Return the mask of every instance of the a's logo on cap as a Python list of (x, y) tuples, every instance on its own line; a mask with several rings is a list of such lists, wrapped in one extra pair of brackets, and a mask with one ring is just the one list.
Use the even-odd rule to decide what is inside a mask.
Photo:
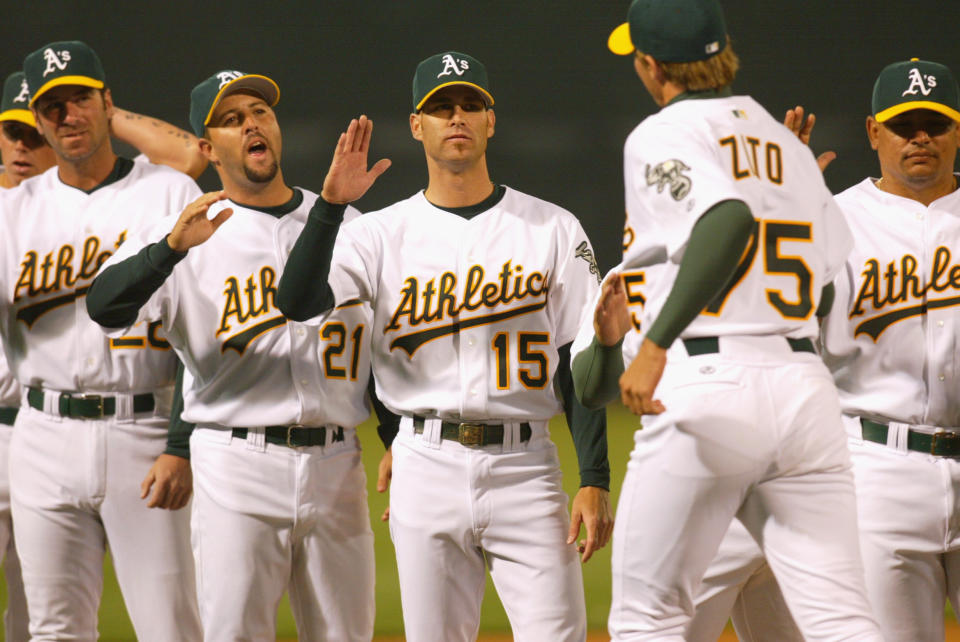
[(58, 52), (53, 51), (50, 47), (44, 50), (43, 55), (47, 63), (46, 69), (43, 74), (43, 77), (58, 70), (64, 70), (67, 66), (67, 62), (71, 59), (69, 50), (62, 50)]
[(463, 74), (469, 67), (468, 61), (463, 59), (457, 60), (450, 54), (445, 54), (442, 59), (444, 66), (443, 70), (437, 75), (437, 78), (454, 73), (458, 76), (462, 76)]
[(219, 85), (218, 90), (222, 88), (231, 82), (245, 75), (243, 72), (237, 71), (225, 71), (223, 72), (219, 72), (217, 75), (220, 81)]
[(919, 92), (917, 90), (925, 96), (929, 95), (934, 87), (936, 87), (936, 77), (932, 75), (922, 76), (918, 68), (915, 67), (910, 70), (908, 76), (910, 83), (909, 87), (900, 95), (905, 96), (909, 94), (915, 95)]
[(18, 103), (27, 103), (29, 99), (29, 89), (25, 78), (21, 80), (21, 87), (20, 91), (17, 95), (13, 100), (13, 102)]

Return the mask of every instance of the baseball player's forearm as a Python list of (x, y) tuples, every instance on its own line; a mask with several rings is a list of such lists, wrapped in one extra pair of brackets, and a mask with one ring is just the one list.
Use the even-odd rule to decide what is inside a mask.
[(554, 377), (554, 385), (563, 402), (565, 413), (578, 458), (580, 477), (580, 486), (593, 486), (609, 490), (610, 473), (607, 448), (606, 429), (606, 412), (604, 407), (594, 410), (587, 409), (576, 398), (570, 364), (570, 343), (559, 349), (560, 363)]
[(136, 321), (139, 310), (162, 285), (177, 263), (185, 257), (186, 253), (178, 253), (171, 249), (165, 239), (144, 247), (135, 255), (105, 269), (98, 274), (89, 288), (86, 298), (87, 312), (94, 321), (106, 328), (125, 328)]
[(620, 396), (619, 378), (624, 372), (622, 352), (622, 339), (613, 346), (604, 346), (595, 336), (589, 347), (576, 355), (571, 363), (571, 371), (576, 397), (587, 409), (601, 409)]
[(164, 453), (181, 457), (186, 459), (190, 458), (189, 440), (195, 425), (182, 419), (183, 404), (183, 377), (184, 367), (181, 361), (177, 368), (176, 383), (172, 403), (167, 442), (167, 446)]
[(662, 309), (647, 333), (646, 337), (661, 348), (668, 348), (681, 333), (722, 290), (733, 277), (753, 232), (755, 220), (746, 204), (739, 200), (728, 200), (716, 204), (697, 221), (690, 235), (674, 284)]
[(368, 383), (368, 392), (370, 400), (379, 422), (377, 428), (378, 435), (384, 445), (385, 449), (389, 449), (399, 430), (400, 416), (393, 413), (382, 403), (376, 393), (375, 386), (375, 381), (372, 373)]
[(196, 179), (207, 167), (207, 160), (200, 150), (196, 136), (164, 121), (118, 108), (116, 108), (110, 122), (111, 134), (116, 138), (134, 147), (146, 156), (152, 163), (167, 165)]
[(308, 216), (307, 221), (288, 258), (277, 291), (277, 306), (286, 317), (298, 321), (305, 321), (332, 308), (336, 302), (327, 279), (336, 238), (347, 205), (330, 204), (320, 197), (316, 201)]

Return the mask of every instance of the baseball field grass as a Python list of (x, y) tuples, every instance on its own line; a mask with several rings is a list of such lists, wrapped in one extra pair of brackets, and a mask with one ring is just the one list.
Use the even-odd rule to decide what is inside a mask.
[[(369, 506), (375, 539), (377, 571), (376, 582), (377, 617), (375, 641), (380, 642), (398, 642), (403, 639), (397, 572), (387, 525), (378, 519), (387, 505), (387, 496), (375, 491), (377, 465), (383, 451), (372, 422), (368, 422), (358, 429), (364, 450), (364, 461), (368, 475)], [(595, 554), (583, 568), (588, 622), (591, 630), (590, 642), (609, 639), (605, 632), (610, 598), (610, 546)], [(612, 499), (615, 504), (632, 444), (632, 436), (637, 424), (634, 418), (618, 404), (609, 408), (608, 440), (612, 478)], [(135, 637), (108, 559), (105, 565), (105, 578), (99, 625), (101, 640), (113, 642), (134, 641)], [(510, 640), (508, 620), (489, 580), (482, 611), (480, 641), (485, 642), (498, 642)], [(565, 420), (561, 416), (551, 422), (551, 435), (558, 447), (564, 473), (564, 485), (569, 497), (576, 492), (578, 485), (577, 462)], [(296, 640), (296, 632), (289, 606), (285, 597), (278, 611), (278, 640)], [(951, 612), (945, 615), (948, 627), (947, 640), (960, 642), (960, 627)], [(721, 638), (723, 642), (737, 640), (731, 629)], [(6, 587), (0, 581), (0, 600), (6, 601)]]

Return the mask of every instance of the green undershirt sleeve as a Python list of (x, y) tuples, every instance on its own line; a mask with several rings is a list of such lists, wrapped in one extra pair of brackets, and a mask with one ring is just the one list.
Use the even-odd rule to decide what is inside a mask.
[(99, 272), (89, 288), (85, 300), (89, 317), (105, 328), (123, 328), (132, 325), (136, 320), (140, 309), (160, 287), (173, 270), (175, 265), (185, 257), (186, 253), (174, 252), (165, 238), (158, 242), (148, 245), (132, 256)]
[(368, 394), (375, 413), (378, 420), (377, 432), (386, 450), (389, 450), (395, 437), (399, 430), (400, 416), (391, 412), (380, 400), (376, 393), (374, 376), (371, 375), (368, 382)]
[(821, 299), (815, 314), (820, 318), (826, 317), (829, 313), (835, 300), (836, 293), (834, 284), (831, 282), (822, 288)]
[(184, 405), (183, 400), (183, 379), (184, 367), (182, 363), (178, 362), (175, 388), (172, 403), (167, 442), (165, 454), (175, 455), (190, 460), (189, 439), (196, 424), (184, 421), (181, 417)]
[(563, 404), (565, 413), (577, 455), (580, 475), (580, 487), (593, 486), (609, 490), (610, 473), (607, 449), (606, 426), (606, 409), (590, 410), (584, 407), (576, 398), (570, 366), (570, 343), (559, 348), (559, 363), (554, 379), (554, 384)]
[(590, 346), (578, 354), (573, 360), (571, 368), (573, 382), (577, 400), (585, 407), (592, 410), (601, 408), (620, 397), (619, 380), (624, 371), (622, 351), (622, 339), (613, 346), (603, 346), (595, 335)]
[(680, 334), (723, 289), (731, 279), (754, 232), (755, 220), (746, 204), (738, 200), (727, 200), (714, 205), (695, 224), (689, 239), (673, 286), (662, 309), (645, 336), (661, 348), (668, 348)]
[(278, 286), (276, 303), (278, 307), (287, 318), (297, 321), (304, 321), (331, 309), (336, 301), (328, 282), (329, 270), (336, 238), (346, 210), (346, 204), (338, 205), (329, 203), (319, 196), (308, 216), (305, 226), (290, 253)]

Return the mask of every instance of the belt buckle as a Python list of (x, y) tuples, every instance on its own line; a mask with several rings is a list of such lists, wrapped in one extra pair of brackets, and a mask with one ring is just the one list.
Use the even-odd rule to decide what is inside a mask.
[(292, 442), (292, 434), (295, 429), (303, 428), (304, 426), (301, 424), (294, 424), (287, 426), (286, 439), (286, 446), (292, 448), (298, 448), (301, 446), (294, 445)]
[(960, 450), (957, 446), (957, 442), (960, 442), (960, 434), (948, 431), (939, 431), (932, 434), (930, 454), (935, 456), (939, 443), (943, 443), (947, 449), (955, 452)]
[(481, 423), (460, 423), (458, 429), (458, 440), (461, 445), (472, 447), (478, 447), (483, 446), (484, 429), (485, 425)]
[(94, 401), (96, 414), (95, 416), (89, 416), (83, 413), (83, 417), (93, 419), (98, 419), (104, 416), (103, 408), (104, 402), (104, 398), (102, 395), (82, 393), (76, 394), (67, 393), (61, 396), (66, 396), (68, 400), (77, 399), (85, 402)]

